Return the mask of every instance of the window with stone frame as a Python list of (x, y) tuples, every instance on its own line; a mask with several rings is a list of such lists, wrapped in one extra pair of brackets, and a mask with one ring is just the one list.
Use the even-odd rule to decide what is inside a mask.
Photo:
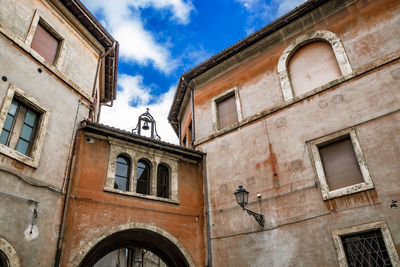
[(294, 95), (301, 95), (313, 89), (321, 86), (333, 80), (340, 78), (342, 75), (334, 53), (330, 43), (323, 41), (314, 41), (301, 47), (293, 54), (289, 60), (288, 65), (289, 76)]
[(238, 120), (236, 104), (235, 97), (233, 93), (232, 95), (228, 95), (226, 98), (218, 100), (217, 103), (218, 123), (218, 124), (220, 128), (224, 128), (233, 124), (237, 122)]
[(32, 49), (33, 49), (47, 61), (51, 64), (54, 64), (56, 61), (62, 39), (59, 35), (46, 24), (43, 20), (39, 20), (31, 44)]
[(6, 119), (4, 123), (3, 128), (0, 135), (0, 144), (1, 144), (14, 149), (20, 153), (29, 156), (31, 151), (37, 128), (40, 115), (39, 113), (22, 102), (16, 98), (14, 98), (7, 113)]
[(310, 142), (314, 163), (317, 174), (321, 187), (321, 191), (324, 199), (329, 199), (345, 195), (370, 189), (374, 187), (356, 134), (355, 130), (351, 129), (347, 129)]
[(117, 157), (116, 166), (115, 178), (114, 183), (114, 188), (120, 190), (127, 191), (129, 190), (130, 172), (131, 166), (130, 159), (123, 155), (121, 155)]
[[(180, 157), (160, 151), (160, 153), (153, 151), (147, 153), (143, 147), (139, 148), (135, 145), (114, 138), (110, 138), (110, 150), (106, 184), (104, 188), (104, 191), (137, 197), (178, 204), (178, 164)], [(89, 138), (91, 134), (87, 134)]]
[(340, 267), (371, 266), (399, 266), (400, 261), (387, 224), (385, 221), (378, 221), (349, 227), (332, 231), (332, 234), (334, 241)]
[(214, 131), (217, 131), (233, 125), (242, 120), (241, 107), (239, 97), (238, 88), (233, 88), (216, 97), (212, 99), (211, 103), (213, 118), (213, 127)]
[(142, 159), (138, 161), (137, 166), (137, 179), (136, 192), (139, 193), (149, 195), (150, 193), (150, 183), (151, 165), (145, 160)]
[(279, 59), (277, 69), (282, 91), (284, 101), (292, 100), (294, 96), (302, 95), (309, 91), (323, 86), (334, 80), (350, 75), (354, 72), (347, 57), (345, 49), (339, 37), (333, 32), (322, 30), (309, 32), (308, 33), (298, 37), (288, 45), (282, 53)]
[(159, 164), (157, 168), (157, 197), (169, 198), (169, 194), (170, 180), (169, 168), (164, 164)]
[(0, 152), (8, 156), (26, 164), (32, 167), (37, 167), (39, 160), (49, 117), (49, 109), (34, 99), (12, 84), (11, 83), (6, 94), (0, 113)]

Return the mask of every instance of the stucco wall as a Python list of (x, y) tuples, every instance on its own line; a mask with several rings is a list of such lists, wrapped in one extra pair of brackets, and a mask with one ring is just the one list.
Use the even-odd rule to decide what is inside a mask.
[[(178, 166), (178, 195), (179, 204), (171, 203), (103, 191), (106, 184), (108, 160), (110, 145), (107, 140), (90, 136), (94, 141), (87, 142), (84, 133), (80, 130), (77, 157), (75, 162), (70, 204), (68, 212), (68, 222), (63, 253), (64, 266), (70, 266), (83, 250), (89, 249), (90, 242), (111, 229), (117, 227), (131, 223), (137, 223), (150, 225), (165, 230), (178, 240), (188, 252), (197, 266), (204, 266), (205, 256), (205, 244), (203, 228), (204, 224), (203, 207), (203, 185), (201, 164), (179, 161)], [(150, 158), (153, 152), (142, 146), (143, 151), (149, 150)]]
[[(22, 266), (52, 266), (55, 259), (63, 199), (61, 192), (65, 187), (66, 170), (74, 133), (80, 121), (89, 115), (88, 105), (91, 97), (99, 50), (98, 52), (93, 45), (66, 20), (72, 18), (57, 12), (47, 1), (29, 0), (4, 1), (0, 0), (0, 66), (2, 79), (0, 83), (0, 106), (4, 105), (6, 94), (11, 85), (17, 88), (47, 108), (46, 114), (49, 114), (49, 119), (41, 146), (40, 159), (38, 165), (33, 167), (0, 152), (0, 222), (0, 237), (8, 241), (15, 250)], [(57, 66), (53, 66), (46, 62), (36, 54), (25, 41), (35, 14), (40, 16), (52, 26), (64, 39), (64, 47), (62, 53), (62, 59)], [(33, 221), (34, 226), (32, 234), (25, 232)], [(33, 220), (35, 202), (37, 203), (37, 218)]]
[[(289, 26), (270, 36), (270, 45), (263, 48), (256, 44), (261, 51), (248, 58), (245, 50), (237, 63), (229, 60), (195, 80), (196, 148), (207, 153), (207, 173), (211, 215), (211, 232), (214, 266), (337, 266), (338, 262), (331, 230), (382, 220), (387, 222), (398, 253), (400, 249), (399, 209), (391, 206), (392, 200), (400, 200), (399, 158), (400, 100), (399, 28), (400, 8), (398, 1), (348, 1), (348, 6), (336, 12), (331, 9), (323, 13), (324, 8), (305, 16), (298, 27)], [(315, 30), (329, 30), (341, 39), (354, 74), (285, 103), (282, 96), (281, 86), (277, 72), (277, 64), (282, 51), (297, 37)], [(355, 128), (375, 189), (329, 200), (323, 201), (309, 148), (309, 141), (351, 127)], [(239, 90), (243, 120), (239, 125), (216, 132), (212, 129), (211, 99), (236, 85)], [(238, 185), (243, 185), (250, 193), (248, 208), (265, 215), (265, 226), (261, 227), (237, 205), (234, 195)], [(316, 15), (324, 13), (326, 17), (321, 22)], [(260, 203), (256, 197), (257, 193), (262, 194)]]
[(57, 65), (57, 69), (69, 79), (73, 81), (86, 92), (91, 96), (93, 87), (99, 52), (94, 46), (84, 35), (77, 30), (69, 20), (74, 18), (70, 16), (63, 15), (58, 11), (47, 1), (31, 0), (0, 0), (0, 25), (13, 33), (24, 43), (29, 34), (29, 32), (35, 13), (45, 21), (65, 40), (62, 55), (62, 63)]
[[(249, 56), (252, 47), (242, 52), (240, 57), (221, 63), (218, 72), (211, 70), (197, 78), (193, 84), (197, 85), (195, 93), (196, 140), (203, 140), (213, 133), (211, 107), (211, 99), (234, 87), (238, 86), (242, 107), (243, 120), (284, 102), (277, 70), (278, 60), (285, 48), (298, 37), (311, 32), (320, 30), (332, 32), (338, 36), (342, 42), (351, 65), (354, 71), (364, 68), (375, 61), (399, 52), (399, 46), (397, 41), (400, 37), (400, 30), (396, 25), (400, 24), (399, 8), (395, 1), (388, 0), (368, 4), (363, 1), (343, 1), (349, 2), (349, 6), (337, 12), (330, 6), (325, 10), (320, 9), (305, 16), (294, 26), (290, 25), (274, 33), (257, 45), (257, 50)], [(326, 13), (320, 22), (320, 17), (324, 10)]]

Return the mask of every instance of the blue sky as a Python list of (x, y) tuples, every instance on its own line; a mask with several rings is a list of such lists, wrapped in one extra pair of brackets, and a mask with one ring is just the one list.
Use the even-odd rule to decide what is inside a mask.
[(117, 98), (112, 108), (103, 107), (101, 117), (102, 123), (126, 130), (131, 130), (136, 125), (138, 116), (148, 108), (157, 121), (157, 130), (163, 141), (178, 143), (177, 139), (167, 120), (167, 116), (180, 75), (206, 60), (210, 57), (240, 40), (304, 2), (305, 0), (178, 0), (81, 0), (85, 5), (105, 27), (120, 44), (118, 87)]

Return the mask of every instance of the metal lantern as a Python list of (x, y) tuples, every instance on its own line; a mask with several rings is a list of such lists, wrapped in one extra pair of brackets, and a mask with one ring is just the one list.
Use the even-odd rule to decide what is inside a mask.
[(248, 201), (248, 198), (249, 192), (248, 192), (240, 185), (239, 187), (234, 194), (235, 194), (236, 199), (239, 205), (243, 208), (247, 205)]
[(262, 215), (245, 208), (245, 207), (248, 203), (248, 200), (249, 192), (244, 189), (243, 186), (239, 186), (239, 187), (234, 194), (236, 194), (235, 195), (237, 202), (242, 208), (245, 211), (251, 216), (253, 216), (258, 223), (262, 226), (264, 226), (264, 216)]

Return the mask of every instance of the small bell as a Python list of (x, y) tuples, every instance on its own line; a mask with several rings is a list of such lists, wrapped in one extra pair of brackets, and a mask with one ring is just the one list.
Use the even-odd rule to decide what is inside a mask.
[(143, 130), (149, 130), (149, 126), (147, 121), (145, 121), (142, 127)]

